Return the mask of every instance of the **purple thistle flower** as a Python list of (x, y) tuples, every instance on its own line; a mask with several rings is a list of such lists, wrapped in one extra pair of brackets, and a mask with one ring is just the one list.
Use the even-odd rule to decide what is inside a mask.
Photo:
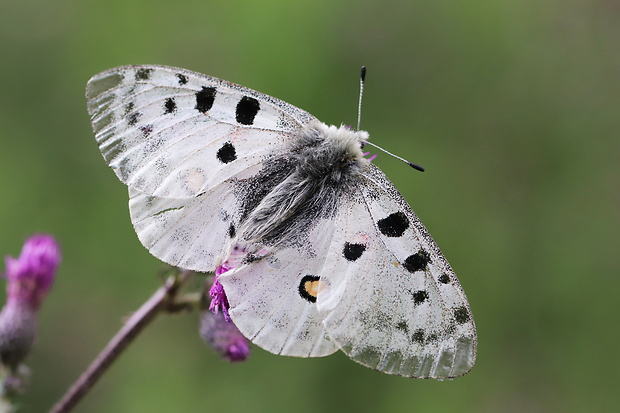
[(45, 296), (52, 286), (57, 267), (60, 262), (60, 249), (54, 238), (48, 235), (41, 234), (33, 236), (25, 242), (19, 258), (6, 257), (7, 300), (0, 314), (0, 356), (2, 363), (15, 370), (29, 352), (35, 337), (36, 329), (36, 312), (40, 307)]
[(51, 235), (33, 235), (25, 242), (18, 260), (11, 257), (5, 257), (7, 285), (7, 303), (11, 301), (18, 301), (27, 302), (35, 311), (39, 308), (43, 299), (52, 285), (56, 271), (61, 259), (59, 246)]
[(243, 361), (249, 356), (250, 350), (250, 346), (249, 342), (242, 334), (233, 323), (225, 319), (224, 313), (214, 313), (208, 310), (201, 313), (200, 328), (200, 334), (204, 341), (220, 354), (223, 358), (234, 362)]
[(210, 311), (217, 315), (221, 309), (224, 318), (228, 323), (232, 322), (228, 312), (229, 304), (226, 294), (222, 285), (220, 284), (218, 279), (221, 274), (231, 269), (231, 268), (227, 266), (225, 261), (225, 263), (217, 267), (215, 274), (214, 282), (212, 286), (209, 291), (209, 295), (211, 298), (211, 302), (209, 308)]
[[(248, 250), (239, 244), (235, 244), (226, 258), (216, 269), (214, 281), (209, 291), (210, 300), (209, 311), (202, 311), (200, 333), (202, 338), (225, 358), (231, 361), (243, 361), (248, 357), (250, 349), (249, 341), (243, 335), (234, 324), (229, 314), (229, 302), (223, 286), (218, 280), (221, 275), (236, 268), (250, 255)], [(253, 257), (265, 256), (269, 252), (266, 248), (251, 253)]]
[[(219, 282), (219, 276), (228, 271), (237, 267), (247, 255), (246, 249), (236, 244), (228, 256), (216, 269), (214, 282), (209, 292), (211, 299), (211, 303), (208, 309), (217, 314), (221, 310), (226, 321), (232, 322), (228, 312), (229, 304), (227, 297), (223, 287)], [(266, 251), (261, 251), (261, 253), (266, 253)]]

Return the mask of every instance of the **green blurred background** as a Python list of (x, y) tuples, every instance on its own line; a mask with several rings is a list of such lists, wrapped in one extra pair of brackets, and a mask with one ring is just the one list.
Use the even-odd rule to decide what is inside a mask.
[(477, 322), (479, 338), (477, 365), (467, 376), (449, 381), (424, 381), (387, 376), (359, 366), (340, 353), (320, 360), (273, 356), (256, 347), (247, 363), (232, 365), (219, 359), (197, 336), (197, 314), (162, 316), (142, 334), (75, 411), (80, 412), (404, 412), (552, 412), (615, 411), (618, 405), (620, 265), (618, 257), (620, 226), (620, 139), (620, 3), (606, 0), (356, 1), (93, 1), (0, 0), (0, 254), (18, 255), (23, 239), (35, 232), (52, 232), (62, 244), (64, 257), (54, 289), (42, 308), (37, 346), (28, 361), (33, 373), (31, 389), (23, 399), (22, 412), (45, 412), (85, 368), (127, 317), (160, 285), (162, 265), (139, 244), (128, 217), (126, 189), (106, 166), (95, 143), (85, 105), (85, 81), (100, 71), (122, 64), (164, 64), (182, 67), (230, 80), (290, 102), (328, 123), (355, 124), (360, 65), (369, 66), (362, 127), (370, 132), (374, 142), (428, 168), (423, 175), (382, 154), (377, 162), (405, 195), (444, 251), (463, 284)]

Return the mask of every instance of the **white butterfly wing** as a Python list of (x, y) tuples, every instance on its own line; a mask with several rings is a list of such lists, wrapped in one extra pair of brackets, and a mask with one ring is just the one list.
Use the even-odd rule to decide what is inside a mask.
[(285, 247), (265, 252), (261, 259), (249, 262), (221, 275), (219, 279), (225, 289), (230, 306), (230, 315), (238, 329), (255, 344), (266, 350), (276, 354), (304, 357), (317, 357), (329, 355), (339, 349), (327, 336), (315, 303), (318, 284), (313, 283), (324, 269), (325, 257), (330, 244), (330, 235), (334, 228), (332, 222), (323, 219), (311, 231), (307, 237), (312, 240), (312, 248)]
[(89, 113), (99, 146), (106, 161), (122, 181), (130, 187), (130, 209), (133, 222), (140, 240), (153, 255), (170, 264), (200, 271), (214, 271), (214, 258), (219, 255), (240, 217), (243, 201), (249, 196), (233, 189), (233, 181), (250, 180), (262, 170), (265, 161), (290, 150), (293, 135), (306, 123), (314, 119), (312, 115), (284, 102), (244, 87), (215, 78), (181, 69), (161, 66), (125, 66), (108, 70), (95, 76), (88, 82), (86, 92)]
[(235, 224), (238, 220), (238, 210), (234, 207), (237, 201), (229, 183), (223, 183), (196, 198), (163, 198), (145, 194), (129, 187), (130, 200), (129, 204), (132, 223), (141, 242), (152, 254), (167, 263), (184, 268), (204, 272), (214, 272), (216, 265), (216, 260), (223, 252), (224, 247), (235, 233)]
[[(406, 202), (378, 168), (369, 164), (356, 192), (343, 199), (335, 218), (322, 218), (310, 229), (303, 246), (289, 244), (265, 251), (220, 276), (231, 306), (230, 313), (238, 328), (255, 343), (272, 353), (297, 356), (323, 356), (340, 349), (360, 363), (388, 373), (412, 377), (446, 378), (465, 374), (475, 362), (476, 332), (467, 300), (449, 264)], [(236, 227), (270, 190), (292, 172), (291, 165), (281, 162), (295, 147), (299, 131), (315, 117), (280, 100), (222, 80), (181, 69), (161, 66), (125, 66), (102, 72), (88, 82), (86, 94), (93, 128), (104, 158), (130, 190), (131, 217), (141, 242), (157, 257), (170, 264), (200, 271), (213, 271), (230, 240), (235, 238)]]
[(471, 369), (475, 361), (476, 335), (473, 319), (464, 293), (452, 269), (422, 224), (403, 198), (379, 169), (370, 164), (363, 184), (359, 185), (359, 192), (342, 205), (335, 221), (336, 229), (321, 280), (324, 284), (316, 303), (329, 337), (350, 357), (361, 364), (387, 373), (420, 378), (445, 378), (463, 375)]
[(214, 187), (248, 168), (290, 148), (291, 135), (315, 118), (306, 112), (277, 99), (226, 81), (182, 69), (162, 66), (124, 66), (100, 73), (88, 81), (86, 92), (89, 112), (98, 143), (106, 161), (114, 170), (121, 181), (145, 194), (161, 197), (176, 198), (192, 197)]

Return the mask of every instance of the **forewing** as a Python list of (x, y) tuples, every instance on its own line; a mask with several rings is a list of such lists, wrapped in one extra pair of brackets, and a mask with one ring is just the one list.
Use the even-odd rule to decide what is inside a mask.
[(221, 255), (224, 247), (235, 233), (236, 225), (239, 221), (237, 203), (229, 182), (225, 182), (199, 196), (192, 198), (163, 198), (145, 194), (129, 186), (131, 219), (140, 241), (154, 256), (171, 265), (202, 272), (213, 272), (215, 268), (215, 261)]
[(282, 101), (241, 86), (215, 78), (182, 69), (162, 66), (123, 66), (103, 72), (89, 80), (86, 90), (88, 108), (98, 144), (105, 159), (123, 182), (145, 194), (159, 197), (176, 198), (192, 197), (218, 185), (242, 171), (290, 148), (292, 136), (305, 124), (314, 119), (312, 115)]
[(333, 223), (324, 219), (310, 231), (308, 239), (313, 240), (302, 248), (288, 247), (258, 252), (255, 258), (236, 268), (219, 276), (230, 305), (230, 316), (239, 330), (255, 344), (266, 350), (276, 354), (304, 357), (315, 357), (324, 356), (335, 352), (338, 348), (326, 335), (315, 301), (318, 287), (317, 274), (324, 272), (325, 255), (329, 247)]
[(318, 295), (317, 305), (328, 334), (349, 357), (366, 366), (391, 374), (421, 378), (446, 378), (459, 376), (469, 372), (475, 361), (476, 339), (475, 326), (466, 297), (452, 269), (423, 225), (403, 198), (379, 169), (370, 165), (356, 192), (343, 202), (335, 223), (336, 228), (324, 272), (320, 275), (324, 287)]

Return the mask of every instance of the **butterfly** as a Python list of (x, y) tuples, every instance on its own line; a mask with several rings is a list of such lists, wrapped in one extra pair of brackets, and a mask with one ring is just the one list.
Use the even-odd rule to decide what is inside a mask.
[(225, 268), (218, 277), (227, 299), (229, 316), (242, 333), (259, 347), (276, 354), (304, 357), (325, 356), (340, 350), (356, 362), (385, 373), (418, 378), (449, 378), (464, 375), (474, 366), (476, 351), (476, 331), (469, 304), (456, 276), (429, 233), (396, 188), (362, 150), (369, 133), (342, 126), (327, 126), (305, 111), (268, 95), (219, 79), (178, 68), (150, 65), (116, 67), (91, 77), (86, 88), (87, 105), (96, 139), (105, 161), (129, 188), (131, 219), (141, 243), (157, 258), (171, 265), (208, 273)]

